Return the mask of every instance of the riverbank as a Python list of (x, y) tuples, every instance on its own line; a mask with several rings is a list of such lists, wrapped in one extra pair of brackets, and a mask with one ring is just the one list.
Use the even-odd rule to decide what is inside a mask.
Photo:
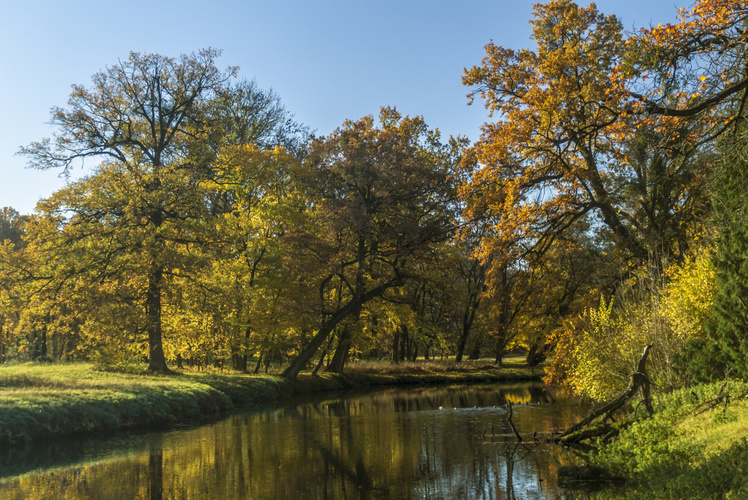
[(600, 498), (663, 499), (707, 498), (748, 499), (748, 383), (732, 381), (689, 387), (655, 399), (654, 403), (655, 415), (629, 427), (609, 445), (602, 448), (599, 455), (591, 457), (593, 461), (617, 476), (626, 477), (626, 489), (600, 493)]
[(180, 424), (193, 424), (228, 413), (237, 409), (289, 398), (300, 394), (379, 386), (426, 385), (539, 380), (543, 373), (518, 363), (508, 362), (502, 368), (486, 363), (466, 363), (458, 365), (444, 363), (364, 364), (352, 367), (343, 375), (321, 373), (317, 376), (301, 375), (291, 382), (276, 375), (257, 375), (216, 372), (181, 371), (169, 376), (99, 371), (85, 363), (0, 365), (0, 446), (66, 435), (102, 433), (131, 428), (162, 428)]

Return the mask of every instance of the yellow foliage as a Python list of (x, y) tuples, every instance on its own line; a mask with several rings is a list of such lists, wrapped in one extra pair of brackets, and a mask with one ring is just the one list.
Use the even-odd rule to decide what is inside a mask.
[(585, 326), (572, 333), (566, 333), (566, 344), (571, 337), (576, 343), (572, 350), (567, 344), (564, 349), (572, 353), (573, 361), (569, 362), (568, 383), (577, 392), (597, 400), (606, 400), (616, 395), (626, 387), (630, 376), (634, 371), (643, 347), (647, 344), (653, 344), (647, 367), (648, 374), (658, 390), (668, 390), (679, 387), (683, 382), (672, 369), (671, 361), (687, 341), (705, 336), (705, 327), (714, 298), (715, 288), (714, 272), (707, 252), (701, 252), (686, 261), (683, 265), (674, 266), (665, 273), (666, 281), (650, 278), (650, 274), (641, 270), (629, 284), (629, 293), (619, 293), (618, 299), (607, 302), (602, 298), (598, 307), (587, 312)]

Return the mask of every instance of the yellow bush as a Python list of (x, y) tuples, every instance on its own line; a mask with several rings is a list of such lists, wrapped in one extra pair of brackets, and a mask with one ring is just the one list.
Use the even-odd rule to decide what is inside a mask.
[(598, 308), (589, 310), (573, 351), (572, 367), (569, 371), (571, 386), (580, 394), (599, 400), (610, 399), (625, 388), (645, 345), (653, 344), (646, 370), (656, 390), (671, 390), (679, 387), (685, 382), (672, 368), (672, 360), (688, 341), (706, 337), (705, 329), (715, 293), (715, 278), (708, 254), (700, 253), (680, 266), (673, 267), (660, 278), (651, 278), (651, 271), (642, 270), (626, 284), (626, 290), (607, 302), (602, 298)]

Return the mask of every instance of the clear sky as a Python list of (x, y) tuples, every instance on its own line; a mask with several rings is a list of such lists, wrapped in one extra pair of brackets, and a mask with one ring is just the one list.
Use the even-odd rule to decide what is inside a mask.
[[(65, 184), (55, 171), (28, 170), (26, 158), (15, 155), (19, 147), (52, 135), (49, 108), (65, 105), (72, 84), (89, 85), (91, 75), (128, 57), (129, 51), (158, 53), (173, 56), (211, 46), (224, 50), (218, 67), (240, 66), (240, 78), (255, 79), (261, 88), (273, 89), (296, 118), (320, 135), (329, 134), (345, 120), (378, 113), (380, 106), (396, 106), (403, 114), (423, 116), (430, 128), (439, 128), (444, 135), (464, 135), (475, 141), (488, 115), (480, 102), (467, 107), (467, 89), (460, 84), (463, 69), (480, 63), (487, 41), (511, 48), (533, 47), (529, 23), (533, 1), (527, 0), (205, 0), (130, 0), (122, 3), (103, 0), (0, 0), (0, 206), (10, 206), (22, 213), (31, 213), (37, 201)], [(690, 0), (597, 0), (600, 12), (617, 15), (628, 29), (674, 21), (678, 6), (689, 7)]]

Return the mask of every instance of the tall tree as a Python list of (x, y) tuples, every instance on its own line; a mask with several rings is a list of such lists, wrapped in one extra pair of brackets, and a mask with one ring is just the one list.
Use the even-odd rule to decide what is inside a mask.
[(63, 224), (70, 228), (69, 235), (81, 243), (81, 250), (87, 241), (103, 250), (92, 264), (107, 270), (101, 272), (109, 277), (120, 252), (136, 253), (143, 280), (136, 285), (144, 312), (144, 328), (147, 333), (149, 349), (149, 372), (168, 372), (162, 342), (162, 298), (166, 276), (176, 268), (172, 243), (189, 238), (186, 222), (199, 216), (201, 197), (197, 191), (200, 182), (207, 174), (211, 152), (208, 146), (219, 132), (218, 120), (204, 112), (224, 90), (235, 69), (221, 71), (214, 65), (220, 51), (207, 49), (193, 54), (172, 58), (154, 54), (131, 53), (128, 59), (94, 75), (91, 89), (75, 84), (66, 108), (53, 108), (51, 123), (58, 129), (54, 136), (21, 149), (30, 159), (30, 165), (39, 168), (70, 168), (76, 161), (92, 157), (104, 161), (93, 176), (73, 186), (50, 202), (44, 209), (59, 216)]
[(310, 281), (317, 288), (322, 318), (318, 331), (283, 375), (294, 378), (338, 325), (347, 318), (357, 318), (366, 303), (384, 295), (390, 288), (402, 286), (430, 245), (447, 239), (451, 230), (450, 209), (452, 187), (448, 175), (461, 154), (462, 141), (454, 140), (442, 145), (438, 132), (430, 131), (421, 118), (402, 117), (394, 108), (382, 108), (378, 126), (370, 115), (354, 122), (350, 121), (327, 137), (319, 138), (312, 143), (299, 180), (307, 203), (307, 222), (288, 234), (296, 246), (298, 262), (315, 271)]
[[(716, 152), (715, 170), (712, 174), (714, 218), (716, 229), (716, 248), (714, 262), (718, 285), (710, 333), (712, 343), (699, 348), (696, 362), (713, 375), (718, 362), (730, 362), (743, 376), (748, 355), (748, 337), (745, 333), (748, 315), (748, 291), (745, 286), (746, 272), (745, 178), (746, 172), (746, 105), (748, 98), (748, 4), (742, 0), (696, 0), (692, 7), (679, 9), (678, 22), (674, 24), (659, 24), (636, 35), (627, 41), (627, 56), (616, 69), (612, 80), (625, 98), (628, 109), (646, 118), (648, 124), (667, 124), (670, 129), (696, 147), (701, 146)], [(700, 128), (687, 130), (687, 135), (677, 129), (686, 120), (698, 123)]]
[[(650, 161), (629, 154), (637, 123), (628, 107), (628, 95), (612, 83), (611, 76), (619, 68), (627, 53), (620, 22), (614, 17), (599, 13), (594, 4), (581, 8), (569, 0), (554, 0), (534, 6), (533, 33), (538, 51), (524, 50), (517, 51), (489, 44), (482, 64), (466, 71), (462, 82), (475, 88), (471, 96), (484, 98), (490, 113), (498, 115), (498, 121), (484, 125), (482, 135), (464, 164), (473, 174), (462, 190), (466, 203), (466, 215), (470, 220), (489, 224), (493, 236), (483, 240), (482, 255), (519, 256), (546, 251), (555, 239), (586, 217), (594, 217), (626, 253), (635, 260), (646, 261), (664, 237), (670, 237), (673, 230), (687, 231), (687, 226), (670, 223), (670, 232), (660, 229), (670, 215), (686, 205), (684, 197), (691, 196), (693, 183), (703, 182), (703, 176), (693, 175), (694, 168), (705, 165), (694, 161), (695, 149), (671, 147), (670, 152)], [(666, 190), (653, 188), (663, 177), (650, 174), (650, 168), (659, 168), (677, 188)], [(666, 248), (665, 257), (682, 249)], [(501, 259), (495, 259), (495, 265), (502, 266)]]
[[(714, 259), (717, 287), (709, 333), (716, 349), (708, 349), (708, 360), (699, 359), (703, 365), (717, 365), (719, 361), (733, 367), (740, 376), (748, 376), (748, 307), (746, 301), (748, 297), (748, 200), (745, 193), (748, 188), (748, 149), (745, 136), (736, 136), (727, 141), (733, 146), (728, 149), (715, 177), (714, 190), (715, 221), (718, 229)], [(724, 375), (720, 373), (714, 374), (718, 377)], [(696, 356), (703, 358), (703, 353)]]

